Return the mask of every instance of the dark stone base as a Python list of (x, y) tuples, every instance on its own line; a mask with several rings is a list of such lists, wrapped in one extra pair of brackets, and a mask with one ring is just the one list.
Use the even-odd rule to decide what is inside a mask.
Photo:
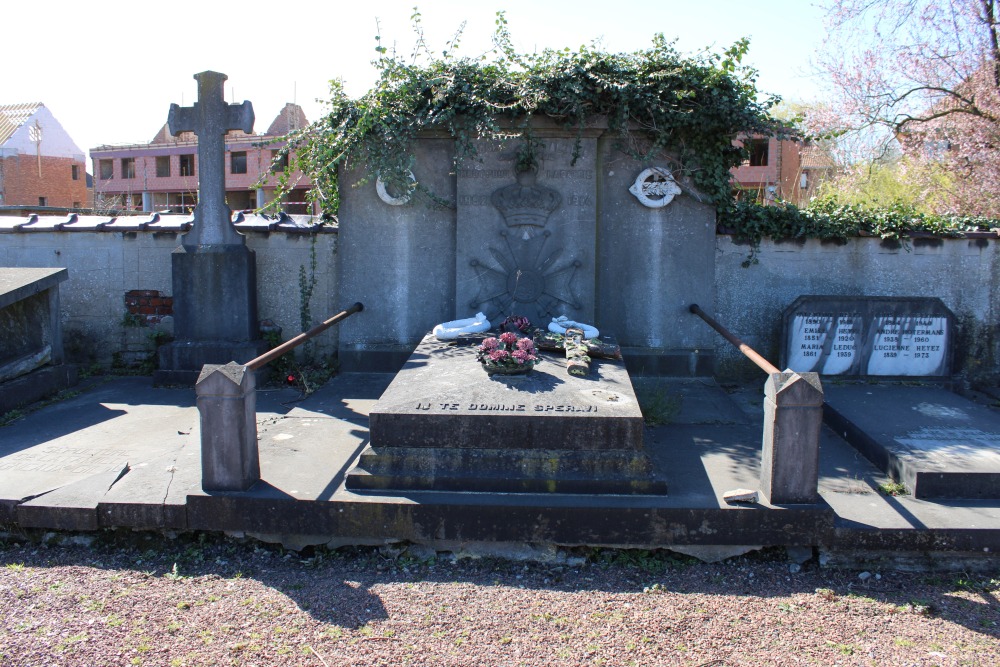
[(53, 395), (77, 384), (79, 380), (77, 366), (69, 364), (64, 364), (56, 366), (46, 366), (35, 370), (27, 374), (0, 384), (0, 415)]
[(643, 441), (644, 422), (627, 372), (621, 362), (595, 361), (587, 378), (568, 375), (565, 356), (545, 353), (536, 368), (527, 376), (488, 376), (476, 360), (475, 347), (481, 338), (442, 343), (428, 336), (421, 342), (369, 415), (371, 443), (346, 477), (346, 488), (358, 491), (462, 491), (516, 493), (619, 494), (666, 494), (666, 482), (655, 478)]
[(712, 377), (715, 373), (716, 359), (713, 350), (700, 350), (696, 353), (690, 350), (658, 350), (646, 348), (623, 347), (622, 352), (626, 368), (632, 376), (701, 377)]
[[(172, 267), (172, 285), (174, 300), (174, 337), (181, 341), (241, 341), (252, 340), (258, 337), (255, 254), (243, 245), (208, 245), (191, 247), (181, 245), (171, 253)], [(225, 359), (214, 363), (226, 363), (233, 359)]]
[(338, 351), (338, 359), (341, 371), (351, 373), (355, 372), (366, 373), (397, 373), (403, 366), (414, 349), (413, 345), (387, 345), (383, 346), (373, 346), (362, 349), (340, 347)]
[(245, 364), (268, 350), (268, 344), (262, 340), (250, 341), (177, 341), (161, 346), (158, 351), (160, 369), (154, 373), (154, 386), (171, 385), (194, 385), (204, 364), (225, 364), (234, 361), (239, 364)]
[(667, 494), (667, 483), (652, 476), (649, 459), (642, 453), (633, 453), (554, 450), (506, 450), (462, 448), (454, 449), (403, 448), (393, 447), (376, 450), (369, 446), (362, 453), (357, 464), (346, 479), (346, 488), (358, 491), (392, 491), (401, 487), (409, 490), (432, 491), (473, 491), (478, 492), (652, 495)]
[(415, 492), (407, 495), (412, 502), (383, 498), (320, 503), (296, 501), (260, 483), (246, 494), (187, 495), (188, 530), (241, 530), (247, 532), (293, 535), (323, 535), (364, 543), (375, 539), (427, 543), (437, 541), (494, 542), (644, 548), (669, 548), (673, 545), (724, 545), (729, 544), (802, 545), (829, 544), (835, 515), (825, 502), (812, 506), (791, 506), (775, 510), (719, 508), (694, 508), (662, 506), (656, 498), (583, 495), (516, 495), (464, 494)]

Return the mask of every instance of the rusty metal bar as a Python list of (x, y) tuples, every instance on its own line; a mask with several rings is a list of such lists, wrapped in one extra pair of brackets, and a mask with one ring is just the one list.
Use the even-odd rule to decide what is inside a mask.
[(306, 332), (300, 334), (250, 361), (245, 364), (246, 368), (254, 371), (321, 333), (353, 314), (361, 311), (365, 308), (361, 302), (356, 302), (353, 306), (333, 316)]
[(697, 315), (701, 318), (728, 341), (735, 346), (746, 356), (764, 371), (770, 374), (782, 372), (758, 353), (729, 331), (701, 309), (697, 304), (692, 304), (688, 307), (690, 312)]

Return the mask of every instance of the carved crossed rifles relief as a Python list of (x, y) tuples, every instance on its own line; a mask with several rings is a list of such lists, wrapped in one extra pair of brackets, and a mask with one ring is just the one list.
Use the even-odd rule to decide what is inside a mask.
[(469, 306), (475, 309), (486, 303), (502, 314), (536, 310), (538, 315), (556, 315), (561, 306), (578, 310), (583, 307), (573, 290), (574, 279), (583, 262), (575, 258), (563, 263), (559, 261), (564, 252), (563, 248), (548, 248), (552, 233), (544, 228), (550, 216), (562, 204), (562, 196), (558, 191), (536, 184), (536, 169), (517, 172), (517, 182), (498, 189), (491, 196), (492, 203), (503, 216), (508, 228), (498, 232), (502, 242), (501, 248), (487, 247), (493, 263), (472, 259), (470, 263), (480, 282), (480, 289)]

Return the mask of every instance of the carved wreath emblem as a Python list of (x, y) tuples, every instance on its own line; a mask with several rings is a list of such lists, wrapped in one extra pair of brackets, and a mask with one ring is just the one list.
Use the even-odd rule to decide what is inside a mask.
[(392, 206), (399, 206), (408, 203), (412, 195), (416, 180), (411, 170), (407, 170), (406, 175), (409, 181), (409, 188), (404, 192), (396, 196), (390, 193), (380, 174), (377, 178), (376, 183), (376, 191), (379, 198), (385, 203)]
[(652, 167), (644, 170), (640, 173), (629, 190), (639, 201), (643, 205), (649, 208), (662, 208), (669, 204), (677, 194), (681, 194), (681, 189), (667, 169), (658, 167)]

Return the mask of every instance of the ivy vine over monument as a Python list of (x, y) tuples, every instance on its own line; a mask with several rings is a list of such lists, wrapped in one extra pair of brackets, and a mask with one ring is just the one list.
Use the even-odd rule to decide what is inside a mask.
[(326, 213), (335, 214), (339, 206), (339, 171), (363, 165), (362, 180), (382, 179), (390, 191), (414, 194), (441, 205), (453, 205), (409, 175), (414, 164), (414, 141), (420, 133), (441, 132), (454, 140), (454, 167), (477, 156), (476, 139), (510, 141), (531, 147), (536, 144), (529, 125), (535, 118), (547, 118), (581, 136), (589, 121), (601, 117), (627, 154), (641, 160), (665, 159), (723, 211), (731, 205), (730, 169), (742, 162), (742, 149), (731, 142), (739, 133), (772, 134), (783, 128), (767, 115), (776, 98), (759, 99), (755, 70), (741, 64), (750, 44), (745, 38), (721, 53), (704, 52), (685, 57), (659, 33), (648, 48), (630, 53), (610, 53), (588, 46), (523, 55), (514, 48), (503, 12), (497, 14), (493, 51), (479, 59), (455, 55), (458, 34), (438, 56), (424, 42), (419, 13), (412, 16), (417, 36), (415, 51), (407, 57), (377, 45), (380, 79), (368, 93), (357, 99), (348, 98), (339, 82), (332, 82), (329, 114), (290, 138), (289, 146), (302, 170), (312, 178), (314, 193)]

